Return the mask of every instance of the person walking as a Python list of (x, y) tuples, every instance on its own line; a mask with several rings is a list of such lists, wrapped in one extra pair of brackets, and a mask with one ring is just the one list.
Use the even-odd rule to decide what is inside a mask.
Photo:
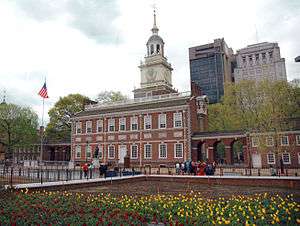
[(87, 178), (88, 178), (88, 165), (89, 164), (85, 163), (82, 168), (82, 169), (84, 173), (84, 177)]
[(180, 165), (178, 161), (175, 165), (176, 173), (178, 175), (179, 175), (180, 169)]
[(91, 162), (88, 168), (89, 170), (89, 172), (90, 176), (89, 174), (91, 180), (92, 178), (92, 174), (94, 167), (93, 162)]

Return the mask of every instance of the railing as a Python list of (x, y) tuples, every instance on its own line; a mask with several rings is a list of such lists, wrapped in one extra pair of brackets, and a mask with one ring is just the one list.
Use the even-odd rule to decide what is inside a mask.
[(85, 174), (81, 168), (77, 168), (69, 169), (68, 167), (52, 168), (47, 168), (43, 167), (37, 168), (12, 167), (0, 167), (0, 186), (8, 185), (12, 187), (16, 184), (33, 183), (40, 183), (42, 184), (46, 182), (65, 181), (77, 180), (90, 179), (105, 177), (118, 177), (127, 176), (131, 175), (132, 176), (137, 175), (142, 173), (138, 171), (132, 171), (110, 170), (106, 171), (102, 174), (98, 168), (89, 169)]
[(146, 97), (133, 99), (121, 101), (119, 101), (107, 103), (92, 104), (88, 105), (85, 106), (85, 110), (94, 110), (100, 108), (106, 108), (123, 105), (127, 105), (144, 102), (150, 102), (156, 100), (162, 100), (175, 98), (180, 97), (187, 97), (191, 95), (191, 92), (189, 91), (185, 92), (177, 93), (172, 93), (168, 94), (158, 95)]

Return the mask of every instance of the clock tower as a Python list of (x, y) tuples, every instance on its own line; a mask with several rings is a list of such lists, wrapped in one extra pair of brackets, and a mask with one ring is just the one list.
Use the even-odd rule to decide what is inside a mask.
[(146, 43), (147, 49), (147, 53), (144, 59), (144, 63), (142, 61), (139, 67), (141, 72), (141, 82), (140, 84), (141, 88), (134, 90), (134, 98), (138, 98), (150, 96), (166, 94), (171, 93), (176, 93), (177, 91), (172, 88), (172, 71), (173, 69), (170, 63), (168, 63), (167, 59), (164, 55), (164, 42), (162, 38), (158, 34), (159, 29), (156, 24), (156, 14), (154, 9), (154, 22), (152, 30), (151, 28), (152, 34)]

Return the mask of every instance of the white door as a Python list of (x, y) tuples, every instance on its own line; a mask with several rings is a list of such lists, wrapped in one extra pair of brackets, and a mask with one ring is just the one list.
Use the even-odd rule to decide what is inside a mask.
[(260, 154), (252, 154), (252, 160), (253, 168), (260, 168), (262, 167), (261, 156)]
[(124, 161), (124, 157), (125, 157), (127, 153), (127, 149), (126, 145), (119, 145), (119, 151), (118, 153), (119, 163), (122, 163), (123, 165)]

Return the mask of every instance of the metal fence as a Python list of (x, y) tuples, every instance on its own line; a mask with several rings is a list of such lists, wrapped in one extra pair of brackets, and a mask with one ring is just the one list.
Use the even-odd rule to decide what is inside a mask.
[(133, 176), (141, 173), (140, 172), (134, 171), (108, 170), (105, 174), (101, 174), (98, 168), (90, 169), (86, 174), (79, 168), (70, 169), (67, 167), (60, 167), (55, 167), (47, 168), (43, 167), (37, 168), (13, 167), (0, 167), (0, 186), (7, 185), (13, 186), (14, 184), (35, 183), (41, 183), (59, 181), (82, 180), (87, 179), (85, 180), (104, 177), (115, 177), (119, 176), (119, 177), (132, 175)]

